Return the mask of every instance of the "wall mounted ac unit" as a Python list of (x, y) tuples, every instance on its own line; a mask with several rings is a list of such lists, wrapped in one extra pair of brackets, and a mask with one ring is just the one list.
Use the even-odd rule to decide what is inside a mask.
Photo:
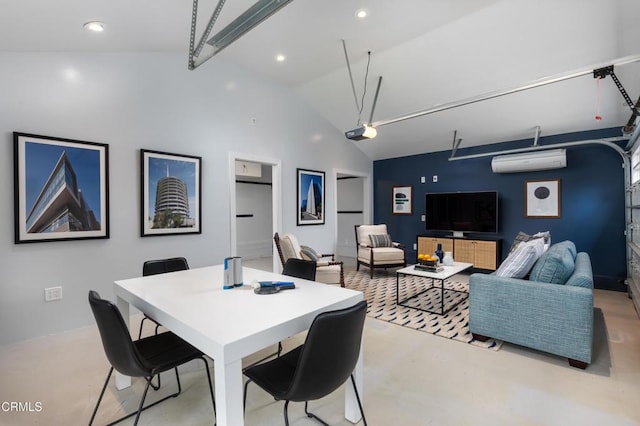
[(553, 149), (526, 153), (497, 156), (492, 159), (491, 165), (494, 173), (509, 173), (533, 171), (554, 169), (566, 167), (566, 149)]

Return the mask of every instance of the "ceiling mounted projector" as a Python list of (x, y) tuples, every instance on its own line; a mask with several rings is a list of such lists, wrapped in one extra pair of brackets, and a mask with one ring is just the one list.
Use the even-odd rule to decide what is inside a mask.
[(362, 140), (375, 138), (377, 134), (377, 130), (373, 127), (367, 125), (363, 126), (345, 133), (346, 138), (352, 140), (358, 141)]

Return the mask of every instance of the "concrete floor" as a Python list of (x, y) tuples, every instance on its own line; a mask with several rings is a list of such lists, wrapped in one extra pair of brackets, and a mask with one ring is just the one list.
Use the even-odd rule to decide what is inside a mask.
[[(593, 363), (584, 371), (569, 367), (565, 359), (505, 343), (499, 351), (488, 350), (367, 318), (364, 333), (364, 405), (369, 425), (640, 425), (640, 320), (625, 293), (595, 290), (595, 331)], [(68, 332), (0, 347), (0, 425), (73, 425), (87, 424), (109, 367), (95, 325)], [(140, 425), (213, 425), (213, 412), (201, 363), (188, 365), (181, 370), (182, 394), (142, 413)], [(105, 424), (126, 412), (135, 410), (143, 389), (144, 381), (136, 378), (132, 387), (119, 393), (111, 383), (98, 413), (96, 424)], [(275, 401), (254, 385), (249, 386), (246, 425), (283, 425), (282, 413), (283, 403)], [(343, 388), (328, 397), (310, 404), (310, 408), (332, 425), (350, 425), (343, 417)], [(289, 413), (292, 426), (318, 424), (305, 417), (302, 404), (290, 403)], [(175, 375), (164, 373), (160, 392), (150, 392), (150, 402), (175, 390)], [(32, 411), (8, 412), (6, 402), (21, 402)], [(298, 335), (285, 341), (285, 351), (301, 343), (304, 336)], [(139, 325), (140, 315), (131, 318), (131, 324)], [(121, 424), (133, 424), (131, 419)]]

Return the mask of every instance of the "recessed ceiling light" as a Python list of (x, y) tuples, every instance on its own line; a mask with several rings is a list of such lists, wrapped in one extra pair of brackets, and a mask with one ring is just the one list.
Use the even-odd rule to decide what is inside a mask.
[(278, 54), (276, 57), (276, 59), (278, 62), (282, 62), (285, 61), (286, 57), (282, 54)]
[(104, 29), (104, 23), (97, 21), (92, 21), (85, 23), (83, 26), (85, 30), (96, 32), (102, 32)]
[(355, 12), (355, 16), (358, 18), (362, 19), (368, 16), (368, 10), (366, 9), (360, 9)]

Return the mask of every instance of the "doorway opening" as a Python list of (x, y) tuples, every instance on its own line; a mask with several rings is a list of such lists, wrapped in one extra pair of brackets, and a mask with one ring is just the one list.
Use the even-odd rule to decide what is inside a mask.
[(242, 256), (244, 265), (269, 271), (276, 271), (279, 263), (273, 247), (273, 236), (276, 231), (281, 228), (282, 219), (281, 198), (281, 165), (280, 160), (246, 154), (230, 153), (229, 163), (230, 225), (230, 252), (232, 256)]

